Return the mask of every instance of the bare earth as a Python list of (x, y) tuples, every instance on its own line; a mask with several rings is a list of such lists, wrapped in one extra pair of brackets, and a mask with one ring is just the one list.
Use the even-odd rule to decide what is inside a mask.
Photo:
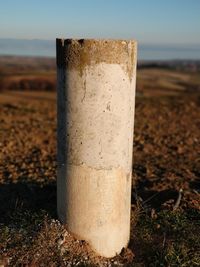
[[(15, 91), (5, 90), (0, 93), (0, 236), (0, 266), (145, 266), (200, 266), (200, 137), (200, 95), (198, 91), (190, 92), (182, 88), (169, 89), (165, 91), (156, 89), (153, 93), (146, 89), (144, 80), (142, 89), (140, 85), (136, 99), (134, 148), (131, 233), (129, 248), (122, 250), (121, 254), (111, 259), (105, 259), (96, 255), (85, 241), (74, 239), (57, 220), (56, 209), (56, 92)], [(144, 77), (148, 70), (142, 70), (139, 74), (143, 73)], [(148, 79), (154, 75), (150, 72)], [(162, 80), (163, 84), (167, 86), (166, 81)], [(190, 79), (184, 76), (185, 80)]]

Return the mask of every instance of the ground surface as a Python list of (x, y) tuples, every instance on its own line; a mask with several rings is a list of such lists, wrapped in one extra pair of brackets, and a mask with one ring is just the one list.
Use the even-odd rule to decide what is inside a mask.
[[(68, 234), (62, 225), (56, 219), (56, 116), (55, 93), (15, 92), (4, 91), (0, 96), (0, 175), (0, 247), (1, 263), (10, 266), (132, 266), (200, 266), (200, 141), (199, 137), (200, 121), (200, 96), (196, 94), (186, 94), (170, 97), (144, 97), (138, 96), (136, 100), (136, 113), (134, 149), (132, 204), (131, 238), (128, 250), (124, 249), (120, 255), (110, 260), (96, 256), (85, 242), (76, 240)], [(180, 205), (173, 211), (181, 188), (183, 190)]]

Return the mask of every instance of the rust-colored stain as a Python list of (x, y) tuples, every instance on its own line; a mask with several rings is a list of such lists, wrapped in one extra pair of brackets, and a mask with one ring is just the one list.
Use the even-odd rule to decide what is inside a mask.
[(84, 68), (87, 66), (102, 63), (102, 62), (110, 64), (120, 64), (129, 76), (130, 80), (132, 80), (133, 73), (136, 63), (136, 55), (137, 45), (136, 41), (130, 40), (104, 40), (82, 39), (77, 40), (67, 39), (57, 39), (57, 63), (58, 67), (66, 67), (70, 69), (78, 69), (82, 77)]

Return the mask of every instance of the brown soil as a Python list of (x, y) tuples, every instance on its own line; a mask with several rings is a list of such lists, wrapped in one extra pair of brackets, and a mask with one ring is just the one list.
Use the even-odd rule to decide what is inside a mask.
[[(123, 249), (121, 254), (109, 260), (98, 256), (93, 252), (85, 241), (74, 239), (57, 220), (56, 209), (56, 93), (47, 91), (55, 90), (56, 77), (55, 66), (55, 59), (46, 58), (10, 57), (0, 57), (0, 204), (0, 265), (7, 266), (135, 266), (139, 267), (182, 266), (200, 266), (200, 154), (199, 137), (200, 121), (199, 117), (200, 107), (200, 87), (199, 62), (163, 62), (138, 66), (134, 150), (132, 202), (131, 237), (128, 249)], [(181, 195), (181, 202), (177, 201)]]
[(200, 95), (192, 94), (182, 94), (182, 95), (170, 97), (138, 98), (136, 104), (136, 115), (134, 145), (134, 158), (133, 173), (136, 183), (137, 193), (141, 196), (144, 201), (151, 199), (151, 205), (158, 209), (163, 205), (167, 205), (167, 202), (171, 200), (172, 207), (180, 189), (184, 190), (184, 195), (182, 201), (181, 208), (200, 208), (200, 171), (200, 142), (199, 138), (200, 120), (199, 114), (200, 110)]
[[(85, 241), (75, 240), (56, 219), (56, 108), (55, 93), (15, 92), (5, 92), (0, 94), (0, 204), (0, 228), (1, 237), (0, 246), (0, 252), (2, 264), (12, 266), (121, 266), (135, 266), (147, 266), (141, 252), (143, 241), (135, 237), (137, 228), (138, 214), (144, 209), (153, 219), (160, 210), (173, 210), (180, 189), (184, 190), (178, 210), (184, 212), (188, 210), (200, 210), (200, 141), (199, 137), (200, 121), (200, 95), (194, 94), (183, 94), (171, 97), (136, 97), (136, 119), (135, 124), (133, 173), (131, 239), (129, 249), (124, 249), (120, 255), (108, 260), (95, 255)], [(164, 242), (158, 237), (156, 242)], [(159, 228), (159, 223), (155, 226)]]

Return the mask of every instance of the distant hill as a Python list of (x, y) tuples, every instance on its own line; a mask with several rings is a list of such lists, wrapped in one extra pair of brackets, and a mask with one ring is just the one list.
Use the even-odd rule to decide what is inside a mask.
[[(167, 61), (161, 60), (163, 61), (138, 61), (137, 70), (137, 93), (144, 94), (176, 94), (182, 92), (200, 92), (200, 60), (179, 60)], [(56, 88), (56, 61), (55, 57), (13, 56), (0, 56), (0, 92), (4, 90), (18, 90), (27, 91), (31, 90), (38, 91), (54, 91)]]
[(0, 56), (0, 91), (5, 89), (14, 90), (35, 90), (39, 91), (41, 90), (46, 91), (50, 91), (55, 90), (56, 76), (56, 66), (55, 57), (49, 58), (51, 57), (17, 56)]
[[(193, 60), (200, 59), (200, 44), (194, 45), (189, 45), (183, 44), (179, 45), (149, 44), (141, 44), (139, 41), (138, 50), (138, 60), (166, 60), (177, 59), (191, 59)], [(35, 56), (41, 56), (56, 57), (56, 44), (55, 40), (47, 40), (33, 39), (29, 40), (25, 39), (6, 39), (0, 38), (0, 55), (12, 55)]]
[(55, 57), (29, 56), (7, 56), (5, 55), (1, 56), (0, 54), (0, 75), (12, 75), (17, 73), (24, 74), (37, 72), (36, 73), (44, 72), (48, 72), (55, 71), (56, 69), (56, 62)]

